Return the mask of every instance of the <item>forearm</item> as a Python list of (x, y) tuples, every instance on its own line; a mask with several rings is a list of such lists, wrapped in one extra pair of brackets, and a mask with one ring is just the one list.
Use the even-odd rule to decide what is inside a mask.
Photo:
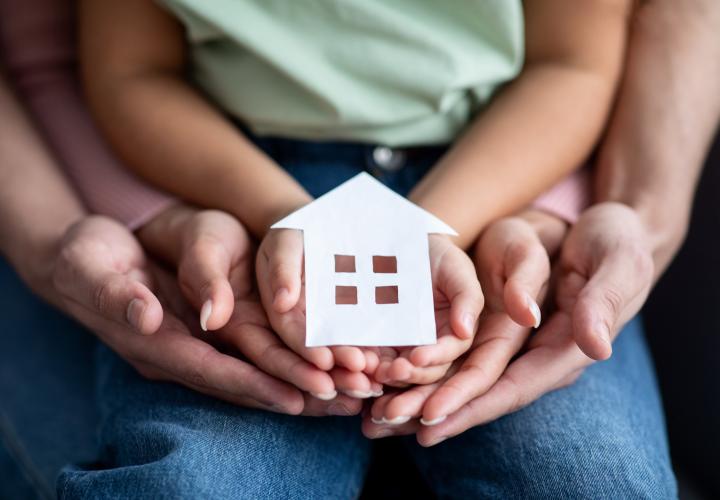
[(28, 284), (47, 299), (53, 300), (49, 288), (54, 253), (58, 250), (57, 246), (67, 228), (85, 214), (83, 209), (60, 173), (53, 159), (38, 136), (17, 102), (11, 94), (5, 81), (0, 74), (0, 250)]
[(155, 184), (199, 205), (222, 209), (234, 214), (258, 237), (262, 236), (271, 224), (286, 214), (310, 201), (310, 196), (289, 175), (253, 144), (231, 123), (176, 74), (152, 71), (123, 77), (101, 85), (90, 85), (89, 95), (98, 120), (119, 153), (136, 172)]
[(617, 201), (629, 205), (638, 211), (648, 230), (656, 262), (656, 277), (662, 272), (677, 251), (686, 231), (695, 188), (707, 150), (715, 133), (720, 112), (720, 4), (715, 0), (691, 0), (680, 2), (669, 0), (653, 0), (643, 3), (635, 15), (626, 71), (621, 87), (616, 110), (611, 120), (607, 136), (601, 147), (597, 168), (596, 201)]
[(488, 222), (522, 208), (547, 188), (582, 163), (600, 134), (613, 96), (614, 82), (593, 72), (551, 64), (539, 64), (525, 70), (524, 74), (504, 91), (479, 118), (435, 168), (418, 186), (410, 196), (414, 201), (446, 221), (460, 233), (459, 244), (468, 246)]

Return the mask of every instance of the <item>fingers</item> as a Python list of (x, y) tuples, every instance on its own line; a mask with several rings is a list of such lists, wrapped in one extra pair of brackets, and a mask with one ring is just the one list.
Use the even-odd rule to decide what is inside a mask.
[(514, 355), (521, 349), (529, 332), (526, 328), (515, 323), (504, 313), (495, 313), (483, 319), (474, 349), (461, 364), (459, 370), (441, 385), (429, 398), (422, 411), (423, 422), (439, 423), (470, 401), (483, 394), (498, 380)]
[(417, 367), (424, 367), (447, 364), (453, 361), (468, 350), (472, 344), (472, 339), (461, 339), (453, 335), (442, 335), (438, 339), (436, 344), (415, 347), (408, 352), (407, 357), (412, 364)]
[(360, 348), (351, 346), (335, 346), (330, 348), (333, 354), (335, 364), (338, 366), (344, 367), (353, 372), (360, 372), (366, 370), (366, 362), (367, 362), (365, 354)]
[(330, 375), (311, 364), (286, 347), (271, 331), (264, 327), (248, 323), (243, 323), (236, 326), (232, 322), (224, 328), (228, 331), (229, 340), (251, 361), (260, 369), (266, 373), (290, 383), (302, 390), (313, 394), (321, 400), (332, 400), (337, 394), (335, 386)]
[(234, 357), (220, 353), (208, 344), (190, 335), (178, 320), (174, 326), (171, 321), (167, 321), (156, 335), (152, 337), (153, 343), (143, 345), (136, 349), (136, 353), (141, 357), (141, 362), (152, 367), (163, 374), (164, 379), (181, 383), (193, 389), (236, 403), (247, 405), (250, 399), (265, 409), (291, 414), (298, 414), (303, 410), (304, 402), (300, 392), (289, 385)]
[[(217, 330), (226, 324), (232, 314), (236, 292), (230, 282), (230, 277), (239, 266), (249, 267), (250, 258), (250, 244), (247, 234), (238, 221), (230, 215), (217, 211), (203, 211), (193, 216), (186, 224), (178, 269), (178, 275), (183, 293), (200, 313), (200, 325), (203, 330)], [(241, 278), (246, 281), (252, 280), (249, 272), (243, 272)]]
[(541, 292), (549, 279), (550, 271), (550, 261), (547, 252), (536, 231), (529, 223), (517, 218), (506, 218), (492, 225), (481, 238), (476, 249), (476, 259), (485, 291), (493, 296), (491, 302), (503, 308), (514, 321), (523, 326), (537, 328), (541, 321), (541, 313), (538, 304)]
[(430, 252), (432, 264), (432, 278), (436, 288), (450, 303), (450, 324), (454, 333), (461, 339), (471, 339), (475, 332), (478, 319), (484, 304), (483, 294), (472, 262), (465, 252), (456, 246), (446, 238), (430, 236)]
[(590, 358), (600, 360), (610, 358), (612, 351), (612, 339), (621, 326), (639, 310), (648, 294), (652, 283), (653, 265), (650, 255), (639, 251), (635, 253), (630, 249), (620, 247), (603, 258), (596, 270), (578, 296), (572, 315), (574, 338), (581, 350)]
[(406, 390), (385, 395), (375, 401), (371, 408), (371, 419), (373, 423), (380, 425), (401, 425), (413, 418), (420, 418), (422, 415), (422, 409), (427, 399), (440, 385), (440, 383), (420, 385)]
[(358, 372), (352, 372), (343, 368), (336, 367), (330, 371), (330, 375), (338, 391), (353, 398), (360, 399), (366, 399), (379, 396), (383, 394), (382, 385), (377, 382), (370, 380), (366, 374)]
[(561, 387), (567, 383), (569, 375), (575, 373), (591, 362), (579, 349), (573, 340), (563, 333), (570, 327), (568, 317), (557, 321), (553, 318), (544, 328), (538, 335), (550, 337), (554, 335), (556, 339), (539, 339), (531, 349), (511, 363), (495, 384), (485, 393), (470, 401), (438, 424), (431, 426), (425, 426), (418, 431), (418, 442), (423, 446), (432, 446), (450, 437), (461, 433), (474, 426), (486, 423), (522, 408), (546, 393)]
[(264, 247), (263, 257), (267, 260), (267, 276), (272, 307), (279, 313), (286, 313), (296, 305), (300, 297), (303, 259), (303, 241), (302, 232), (295, 230), (281, 229), (271, 231), (275, 235), (269, 236), (269, 244)]

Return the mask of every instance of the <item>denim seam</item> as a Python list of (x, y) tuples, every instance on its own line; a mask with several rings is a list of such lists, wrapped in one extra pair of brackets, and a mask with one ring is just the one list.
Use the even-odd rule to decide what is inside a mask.
[(27, 481), (32, 486), (40, 498), (54, 499), (53, 490), (45, 481), (17, 436), (12, 425), (10, 420), (4, 412), (0, 411), (0, 440), (12, 459), (13, 458)]

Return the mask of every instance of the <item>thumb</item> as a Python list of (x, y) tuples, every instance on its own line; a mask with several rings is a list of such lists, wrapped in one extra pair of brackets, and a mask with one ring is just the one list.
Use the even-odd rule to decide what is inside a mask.
[(272, 296), (272, 306), (279, 313), (285, 313), (292, 309), (299, 301), (302, 284), (303, 244), (303, 237), (301, 232), (296, 230), (280, 229), (271, 237), (272, 241), (265, 249), (268, 266), (269, 285)]
[(146, 335), (152, 334), (159, 328), (163, 318), (162, 306), (157, 298), (146, 285), (149, 281), (141, 270), (134, 270), (124, 274), (117, 272), (110, 262), (96, 255), (84, 253), (81, 259), (73, 257), (72, 252), (64, 253), (58, 261), (53, 275), (54, 285), (64, 299), (77, 304), (117, 323), (130, 327), (138, 333)]
[[(200, 310), (200, 323), (203, 330), (216, 330), (224, 326), (229, 320), (232, 314), (235, 302), (235, 290), (230, 280), (234, 270), (241, 266), (250, 264), (250, 243), (244, 230), (237, 220), (226, 214), (216, 211), (204, 211), (194, 216), (185, 232), (182, 251), (178, 265), (178, 277), (183, 293), (196, 308)], [(249, 280), (249, 273), (246, 273), (240, 280)], [(242, 282), (235, 285), (241, 286)]]
[(612, 352), (611, 341), (617, 331), (638, 312), (649, 292), (653, 274), (653, 264), (650, 256), (639, 254), (632, 256), (619, 249), (604, 257), (595, 271), (580, 292), (572, 312), (573, 332), (576, 343), (588, 357), (598, 360), (608, 359)]
[(479, 316), (484, 306), (484, 297), (472, 261), (466, 253), (450, 242), (446, 243), (449, 247), (444, 250), (436, 250), (436, 246), (431, 238), (430, 251), (431, 255), (437, 251), (441, 252), (438, 263), (432, 267), (433, 280), (438, 289), (447, 299), (450, 303), (450, 322), (453, 332), (461, 339), (471, 339), (475, 333)]

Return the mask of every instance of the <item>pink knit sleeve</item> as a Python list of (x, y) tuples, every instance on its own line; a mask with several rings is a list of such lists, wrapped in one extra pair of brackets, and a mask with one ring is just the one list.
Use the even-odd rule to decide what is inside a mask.
[(73, 14), (73, 2), (69, 0), (0, 0), (0, 48), (9, 77), (50, 146), (60, 161), (66, 173), (91, 211), (113, 217), (135, 230), (173, 203), (174, 199), (152, 188), (136, 177), (121, 164), (110, 151), (94, 125), (84, 102), (76, 74)]
[(533, 208), (548, 212), (570, 223), (576, 222), (581, 213), (589, 206), (591, 199), (590, 187), (591, 189), (589, 167), (585, 167), (574, 172), (537, 198), (532, 204)]

